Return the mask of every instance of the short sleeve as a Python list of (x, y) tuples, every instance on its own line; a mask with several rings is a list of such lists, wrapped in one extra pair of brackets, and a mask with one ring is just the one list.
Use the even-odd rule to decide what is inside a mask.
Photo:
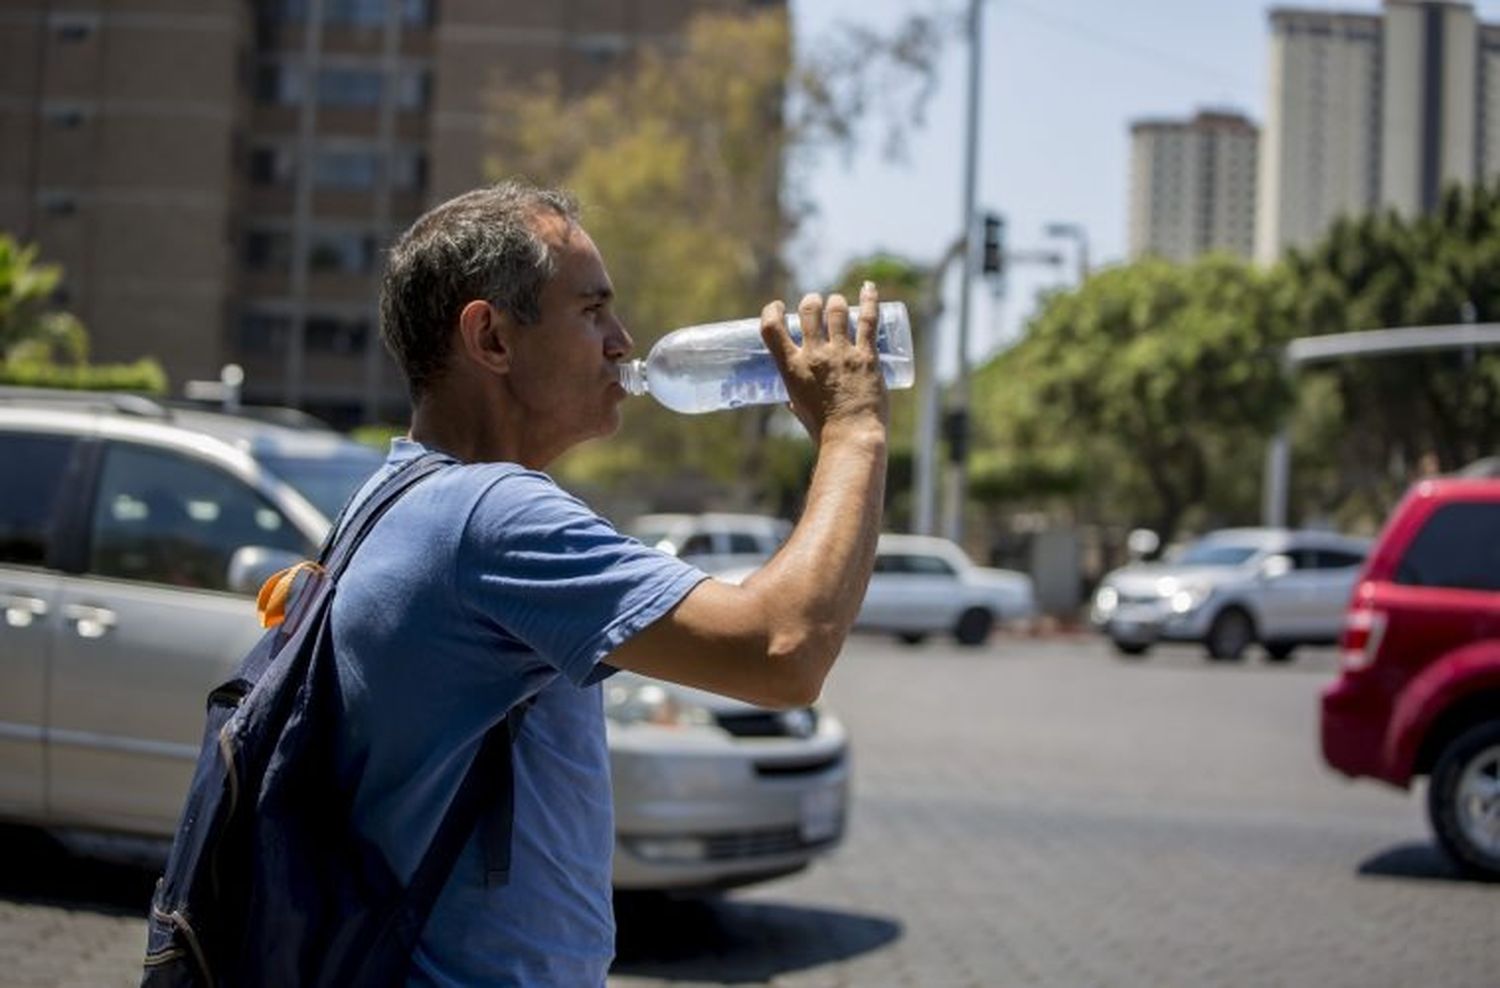
[(619, 533), (613, 526), (541, 473), (514, 470), (497, 478), (483, 491), (468, 519), (456, 559), (456, 584), (465, 606), (532, 651), (572, 681), (581, 685), (597, 678), (596, 667), (612, 651), (675, 607), (706, 575), (697, 568)]

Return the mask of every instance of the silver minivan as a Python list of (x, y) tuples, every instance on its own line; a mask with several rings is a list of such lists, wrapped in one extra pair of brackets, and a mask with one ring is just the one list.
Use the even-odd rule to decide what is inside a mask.
[[(165, 839), (174, 829), (198, 750), (207, 692), (228, 676), (261, 633), (252, 596), (269, 574), (314, 553), (343, 502), (384, 459), (379, 453), (326, 429), (168, 407), (133, 396), (43, 392), (0, 388), (0, 456), (7, 466), (0, 507), (0, 819), (63, 830)], [(847, 798), (846, 739), (837, 719), (814, 710), (771, 713), (624, 675), (609, 683), (606, 706), (620, 835), (615, 881), (630, 889), (698, 889), (740, 884), (797, 870), (841, 841)]]

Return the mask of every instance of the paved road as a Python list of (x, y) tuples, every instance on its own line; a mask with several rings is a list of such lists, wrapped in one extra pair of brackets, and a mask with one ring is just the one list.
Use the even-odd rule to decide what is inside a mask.
[[(1433, 850), (1416, 796), (1338, 779), (1322, 767), (1316, 754), (1316, 697), (1334, 669), (1330, 652), (1307, 653), (1294, 665), (1209, 665), (1192, 650), (1161, 650), (1145, 662), (1121, 662), (1093, 642), (1000, 638), (980, 652), (934, 644), (914, 650), (860, 637), (843, 657), (826, 694), (855, 735), (856, 796), (848, 842), (832, 858), (801, 876), (705, 904), (640, 901), (622, 904), (620, 956), (610, 988), (711, 985), (836, 986), (1264, 986), (1489, 988), (1500, 984), (1500, 888), (1457, 880)], [(0, 984), (8, 988), (133, 985), (141, 937), (138, 907), (149, 881), (140, 870), (56, 858), (10, 835), (0, 859)]]

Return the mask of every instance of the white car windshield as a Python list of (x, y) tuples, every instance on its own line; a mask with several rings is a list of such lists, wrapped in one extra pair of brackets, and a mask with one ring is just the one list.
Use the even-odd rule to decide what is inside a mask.
[(1244, 563), (1261, 550), (1257, 546), (1234, 545), (1210, 542), (1198, 542), (1186, 548), (1180, 556), (1170, 562), (1175, 566), (1236, 566)]

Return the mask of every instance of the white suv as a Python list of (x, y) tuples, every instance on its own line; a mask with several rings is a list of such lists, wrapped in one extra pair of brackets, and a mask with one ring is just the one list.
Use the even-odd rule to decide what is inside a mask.
[(716, 574), (726, 570), (759, 565), (770, 558), (790, 534), (791, 524), (783, 519), (755, 514), (715, 513), (692, 514), (680, 513), (659, 513), (638, 516), (628, 528), (628, 533), (648, 545), (686, 560), (706, 572)]
[(1326, 532), (1242, 527), (1209, 533), (1166, 562), (1130, 565), (1107, 574), (1094, 595), (1091, 619), (1122, 654), (1138, 656), (1158, 641), (1203, 642), (1211, 658), (1237, 661), (1250, 645), (1259, 642), (1273, 661), (1286, 661), (1300, 644), (1330, 644), (1337, 641), (1347, 603), (1369, 548), (1369, 541)]
[(977, 646), (983, 643), (997, 624), (1032, 618), (1036, 612), (1033, 581), (1025, 573), (975, 566), (959, 546), (946, 539), (922, 536), (885, 534), (879, 537), (874, 571), (855, 626), (861, 629), (893, 633), (906, 644), (918, 644), (932, 633), (951, 634), (961, 645)]

